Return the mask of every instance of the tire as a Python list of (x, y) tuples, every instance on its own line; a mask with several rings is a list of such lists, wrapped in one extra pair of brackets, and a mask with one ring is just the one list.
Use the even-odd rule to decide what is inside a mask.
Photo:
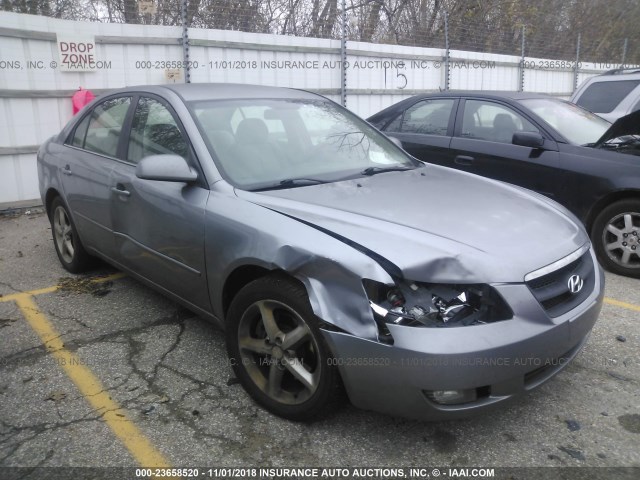
[(304, 287), (299, 282), (280, 274), (255, 280), (243, 288), (233, 299), (228, 312), (225, 332), (228, 355), (238, 380), (251, 397), (259, 404), (274, 414), (287, 419), (298, 421), (307, 421), (322, 417), (339, 403), (342, 391), (340, 377), (327, 345), (318, 327), (319, 323), (312, 310)]
[(591, 236), (598, 259), (605, 269), (617, 274), (633, 277), (640, 278), (640, 199), (629, 199), (616, 202), (603, 209), (596, 218), (593, 225)]
[(93, 265), (93, 258), (87, 253), (82, 244), (78, 235), (77, 230), (66, 206), (59, 196), (52, 201), (50, 212), (51, 212), (50, 218), (53, 240), (58, 257), (63, 267), (68, 271), (72, 273), (80, 273), (85, 271)]

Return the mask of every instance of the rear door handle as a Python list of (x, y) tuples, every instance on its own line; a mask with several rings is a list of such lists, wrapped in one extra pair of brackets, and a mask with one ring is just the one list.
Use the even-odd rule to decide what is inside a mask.
[(71, 176), (72, 174), (72, 172), (69, 165), (68, 164), (62, 169), (62, 173), (68, 176)]
[(119, 195), (124, 196), (130, 196), (130, 192), (129, 191), (125, 189), (124, 185), (118, 183), (115, 187), (111, 187), (111, 191)]
[(474, 157), (461, 155), (459, 155), (455, 157), (454, 161), (456, 164), (463, 165), (472, 165), (474, 162)]

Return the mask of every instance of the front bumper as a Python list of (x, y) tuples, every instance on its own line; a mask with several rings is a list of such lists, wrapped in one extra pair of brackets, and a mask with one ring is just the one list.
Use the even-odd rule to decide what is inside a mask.
[[(395, 344), (388, 345), (335, 331), (323, 331), (338, 367), (351, 402), (359, 408), (376, 411), (396, 416), (427, 420), (448, 419), (467, 416), (518, 396), (539, 386), (561, 371), (581, 350), (599, 314), (604, 294), (604, 276), (602, 270), (598, 265), (595, 288), (582, 304), (560, 317), (550, 318), (524, 284), (493, 285), (514, 310), (514, 317), (509, 320), (484, 325), (449, 328), (422, 328), (388, 325)], [(425, 392), (439, 390), (456, 390), (477, 389), (478, 400), (458, 405), (441, 405), (429, 399)]]

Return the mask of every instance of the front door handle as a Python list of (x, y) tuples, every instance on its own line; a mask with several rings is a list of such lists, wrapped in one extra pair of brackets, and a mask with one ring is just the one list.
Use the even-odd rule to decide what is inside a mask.
[(119, 195), (129, 197), (127, 196), (131, 196), (129, 191), (125, 189), (124, 185), (120, 184), (115, 185), (117, 186), (111, 187), (111, 191)]
[(456, 164), (468, 166), (473, 164), (475, 159), (474, 158), (474, 157), (469, 156), (459, 155), (455, 157), (454, 161)]
[(71, 176), (72, 174), (72, 172), (69, 165), (67, 163), (63, 169), (62, 168), (62, 173), (68, 176)]

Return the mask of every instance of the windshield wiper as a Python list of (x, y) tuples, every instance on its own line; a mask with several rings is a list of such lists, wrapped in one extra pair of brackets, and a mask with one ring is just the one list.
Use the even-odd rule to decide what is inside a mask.
[(326, 182), (328, 181), (319, 179), (311, 178), (305, 178), (303, 177), (299, 178), (295, 178), (285, 179), (275, 184), (264, 187), (256, 188), (251, 191), (264, 191), (269, 190), (284, 189), (292, 187), (305, 186), (328, 183)]
[(381, 173), (396, 171), (402, 171), (411, 170), (415, 167), (397, 166), (391, 166), (389, 167), (369, 167), (360, 172), (360, 174), (369, 176)]

